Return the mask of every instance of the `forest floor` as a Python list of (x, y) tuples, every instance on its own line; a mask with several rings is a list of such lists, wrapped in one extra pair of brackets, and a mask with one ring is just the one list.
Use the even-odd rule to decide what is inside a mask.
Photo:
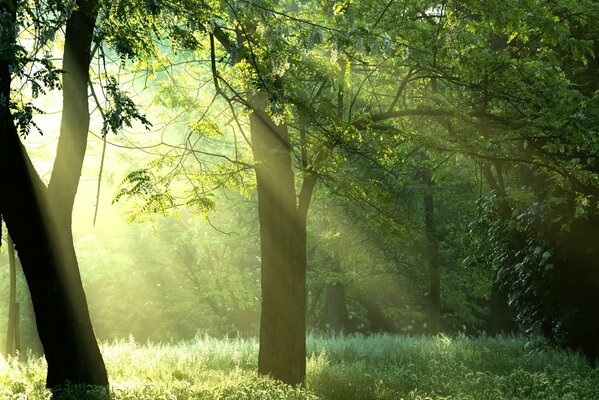
[[(378, 335), (369, 337), (355, 336), (336, 338), (308, 337), (308, 370), (306, 388), (299, 389), (276, 383), (255, 373), (257, 362), (257, 340), (237, 339), (228, 340), (199, 337), (190, 341), (173, 344), (138, 344), (133, 339), (104, 345), (103, 352), (109, 373), (113, 398), (119, 400), (192, 399), (237, 400), (303, 399), (342, 400), (426, 400), (542, 399), (549, 400), (599, 399), (599, 368), (593, 368), (579, 355), (547, 348), (541, 341), (522, 338), (450, 338), (443, 336), (431, 338)], [(44, 389), (45, 365), (43, 359), (30, 355), (21, 355), (20, 360), (0, 360), (0, 399), (48, 399), (49, 393)]]

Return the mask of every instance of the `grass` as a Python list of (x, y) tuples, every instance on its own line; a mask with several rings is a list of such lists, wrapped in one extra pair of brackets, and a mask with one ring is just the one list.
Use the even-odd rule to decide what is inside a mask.
[[(139, 344), (132, 340), (116, 342), (102, 346), (110, 378), (112, 397), (119, 400), (181, 400), (185, 399), (234, 400), (316, 399), (329, 400), (471, 400), (529, 399), (550, 400), (599, 399), (599, 369), (591, 366), (577, 354), (545, 348), (540, 342), (519, 338), (450, 338), (442, 336), (431, 338), (378, 335), (369, 337), (357, 336), (337, 338), (308, 337), (308, 373), (306, 387), (301, 389), (280, 384), (256, 375), (257, 345), (256, 340), (236, 339), (230, 340), (199, 337), (191, 341), (174, 344)], [(44, 389), (45, 367), (44, 360), (30, 355), (0, 363), (0, 399), (48, 399), (50, 394)], [(74, 392), (69, 398), (79, 399)]]

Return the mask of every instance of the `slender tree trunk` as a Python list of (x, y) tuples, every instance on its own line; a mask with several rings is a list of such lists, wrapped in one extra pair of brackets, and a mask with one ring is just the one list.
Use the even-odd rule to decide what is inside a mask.
[(339, 335), (347, 329), (347, 312), (345, 290), (344, 284), (340, 282), (328, 283), (325, 289), (326, 298), (325, 299), (325, 310), (326, 320), (329, 330), (332, 335)]
[(441, 312), (441, 304), (440, 275), (441, 263), (436, 225), (434, 215), (434, 200), (432, 175), (430, 169), (423, 172), (423, 182), (425, 186), (425, 192), (423, 198), (425, 217), (425, 227), (428, 246), (427, 256), (429, 261), (430, 280), (429, 293), (429, 333), (434, 335), (440, 332)]
[(91, 47), (98, 9), (98, 0), (79, 0), (77, 4), (78, 8), (73, 12), (66, 25), (63, 64), (63, 107), (60, 134), (55, 161), (50, 182), (47, 189), (49, 205), (59, 248), (60, 264), (62, 268), (61, 275), (65, 291), (64, 296), (66, 303), (61, 306), (70, 317), (64, 328), (58, 343), (62, 348), (70, 348), (74, 350), (72, 359), (64, 363), (64, 354), (51, 361), (58, 367), (48, 371), (48, 386), (52, 387), (68, 381), (97, 385), (107, 385), (108, 381), (104, 363), (97, 344), (90, 318), (74, 246), (72, 231), (72, 210), (79, 182), (87, 144), (89, 125), (88, 93), (89, 67), (91, 59)]
[(366, 310), (368, 320), (370, 324), (370, 331), (375, 332), (383, 332), (392, 333), (396, 331), (392, 321), (391, 321), (385, 316), (382, 308), (370, 299), (365, 296), (359, 296), (358, 299), (362, 304)]
[(488, 330), (490, 335), (513, 333), (517, 331), (517, 325), (514, 319), (514, 314), (508, 303), (508, 293), (499, 283), (496, 277), (491, 287), (490, 308), (490, 314), (488, 324)]
[[(500, 283), (497, 278), (497, 272), (495, 272), (491, 293), (488, 326), (488, 330), (491, 335), (496, 335), (502, 333), (511, 333), (516, 332), (518, 328), (513, 311), (508, 303), (509, 296), (507, 291)], [(511, 208), (508, 202), (506, 190), (501, 167), (497, 164), (495, 165), (496, 177), (493, 173), (490, 164), (483, 164), (482, 171), (485, 179), (496, 195), (496, 202), (501, 218), (507, 221), (511, 218)], [(514, 249), (519, 249), (524, 239), (519, 237), (512, 237), (510, 240), (510, 246)]]
[(346, 331), (348, 322), (346, 301), (345, 286), (340, 278), (342, 275), (340, 265), (337, 259), (338, 255), (338, 251), (334, 250), (332, 254), (328, 256), (328, 264), (331, 265), (331, 270), (336, 278), (335, 280), (326, 283), (324, 289), (325, 296), (324, 307), (324, 320), (325, 324), (328, 328), (329, 333), (334, 336), (342, 333)]
[(294, 175), (292, 169), (287, 125), (276, 125), (264, 111), (267, 104), (264, 93), (256, 93), (249, 97), (254, 110), (250, 118), (251, 138), (256, 167), (261, 246), (261, 282), (262, 300), (259, 359), (258, 372), (290, 384), (302, 384), (305, 378), (306, 347), (305, 342), (305, 317), (306, 237), (306, 217), (301, 217), (296, 207)]
[(20, 304), (19, 302), (15, 302), (15, 309), (14, 332), (14, 346), (15, 354), (21, 351), (21, 338), (20, 315)]
[[(71, 229), (71, 212), (80, 174), (87, 137), (89, 114), (87, 107), (87, 88), (91, 41), (97, 13), (97, 3), (93, 1), (80, 1), (66, 24), (63, 85), (64, 91), (64, 105), (59, 148), (50, 187), (46, 189), (36, 172), (18, 136), (7, 104), (2, 105), (0, 120), (0, 179), (6, 181), (11, 193), (0, 193), (0, 212), (14, 241), (29, 288), (37, 322), (38, 333), (43, 346), (48, 366), (47, 386), (53, 390), (66, 383), (108, 386), (107, 375), (91, 324), (73, 245)], [(7, 99), (10, 95), (10, 59), (0, 60), (0, 93)]]
[[(345, 293), (345, 289), (342, 282), (338, 281), (333, 283), (328, 283), (325, 287), (325, 319), (330, 331), (334, 335), (339, 334), (347, 328), (347, 315)], [(337, 58), (338, 73), (337, 71), (337, 118), (340, 124), (343, 120), (344, 116), (345, 81), (347, 70), (347, 63), (343, 55)], [(330, 153), (332, 146), (321, 152), (318, 157), (319, 161), (324, 160)], [(333, 266), (333, 271), (339, 273), (339, 265), (334, 256), (330, 258)], [(315, 175), (311, 174), (307, 178), (313, 179)]]
[(9, 234), (7, 237), (7, 241), (9, 261), (9, 308), (7, 328), (6, 351), (6, 355), (14, 355), (16, 350), (15, 342), (17, 341), (16, 323), (17, 313), (16, 290), (16, 264), (14, 244)]

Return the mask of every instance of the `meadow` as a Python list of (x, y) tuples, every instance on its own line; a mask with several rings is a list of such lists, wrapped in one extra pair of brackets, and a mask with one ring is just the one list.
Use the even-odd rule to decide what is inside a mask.
[[(433, 338), (384, 335), (328, 338), (319, 336), (308, 336), (308, 367), (306, 387), (300, 388), (290, 387), (256, 375), (258, 342), (253, 339), (216, 339), (201, 335), (189, 341), (170, 344), (138, 343), (133, 339), (104, 344), (102, 348), (111, 382), (111, 398), (121, 400), (184, 400), (189, 399), (226, 400), (317, 400), (474, 400), (525, 399), (552, 400), (599, 399), (599, 370), (577, 354), (552, 349), (537, 339), (533, 340), (520, 337), (477, 338), (437, 336)], [(51, 396), (44, 386), (46, 365), (44, 359), (27, 353), (16, 359), (2, 360), (0, 367), (0, 399), (47, 399)], [(69, 398), (78, 399), (74, 389)]]

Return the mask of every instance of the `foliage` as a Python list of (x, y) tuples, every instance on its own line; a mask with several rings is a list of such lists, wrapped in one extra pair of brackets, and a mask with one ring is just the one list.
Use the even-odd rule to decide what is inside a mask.
[(111, 77), (105, 87), (107, 94), (107, 100), (109, 107), (105, 112), (101, 135), (106, 136), (109, 132), (116, 133), (126, 127), (131, 128), (133, 122), (137, 121), (143, 125), (146, 129), (150, 129), (152, 125), (145, 116), (140, 113), (135, 104), (119, 87), (116, 79)]
[[(518, 319), (524, 328), (532, 332), (541, 333), (558, 345), (571, 347), (582, 351), (591, 358), (596, 359), (599, 354), (595, 339), (599, 322), (594, 312), (583, 305), (597, 302), (597, 272), (595, 267), (598, 250), (593, 240), (597, 232), (597, 215), (594, 209), (579, 210), (583, 206), (569, 193), (555, 187), (545, 174), (535, 173), (535, 178), (523, 187), (529, 190), (519, 194), (514, 192), (511, 197), (512, 211), (509, 217), (502, 216), (497, 207), (498, 199), (491, 197), (480, 205), (480, 218), (474, 228), (476, 243), (474, 250), (479, 254), (479, 262), (488, 263), (498, 272), (498, 279), (510, 292), (510, 301), (518, 313)], [(519, 174), (532, 173), (526, 169)]]
[(0, 59), (7, 62), (13, 84), (11, 88), (10, 99), (0, 99), (0, 103), (7, 102), (14, 118), (17, 129), (23, 136), (27, 136), (33, 127), (42, 134), (41, 129), (32, 118), (35, 113), (44, 113), (41, 109), (35, 106), (34, 101), (41, 95), (61, 87), (60, 76), (61, 71), (55, 67), (51, 51), (57, 33), (62, 27), (71, 11), (71, 4), (66, 2), (42, 1), (35, 4), (25, 2), (15, 10), (16, 19), (14, 23), (9, 12), (3, 11), (0, 17)]

